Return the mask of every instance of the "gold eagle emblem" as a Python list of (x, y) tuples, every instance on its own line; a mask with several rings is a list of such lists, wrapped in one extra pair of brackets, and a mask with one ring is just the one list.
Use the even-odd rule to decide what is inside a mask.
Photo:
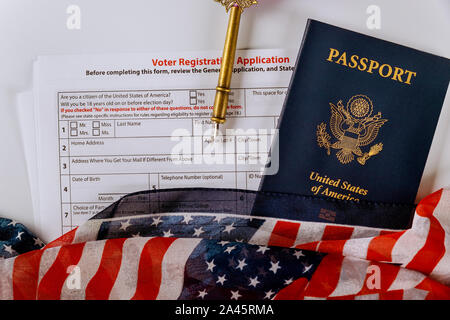
[(348, 102), (345, 108), (341, 100), (336, 105), (330, 103), (331, 110), (330, 127), (332, 133), (337, 140), (334, 144), (330, 142), (330, 136), (326, 130), (326, 124), (322, 122), (317, 127), (316, 133), (318, 146), (327, 149), (327, 154), (331, 155), (331, 148), (339, 150), (336, 154), (339, 161), (343, 164), (347, 164), (353, 161), (356, 154), (358, 163), (364, 165), (369, 158), (379, 153), (383, 148), (383, 144), (379, 143), (372, 146), (368, 152), (363, 153), (361, 147), (369, 146), (376, 138), (380, 129), (388, 120), (383, 118), (380, 112), (373, 116), (373, 103), (366, 95), (354, 95)]
[(228, 12), (230, 8), (236, 5), (242, 9), (240, 10), (242, 10), (251, 6), (255, 4), (259, 4), (257, 0), (215, 0), (215, 1), (220, 3), (225, 7), (227, 12)]

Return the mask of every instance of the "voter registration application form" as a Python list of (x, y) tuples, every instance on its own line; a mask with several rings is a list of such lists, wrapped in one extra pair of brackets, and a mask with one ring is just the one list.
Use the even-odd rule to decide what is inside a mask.
[[(142, 190), (189, 187), (233, 188), (255, 190), (259, 187), (261, 171), (270, 148), (270, 142), (263, 142), (261, 137), (270, 135), (276, 127), (296, 58), (294, 51), (278, 50), (248, 50), (237, 52), (226, 124), (218, 137), (213, 142), (210, 120), (221, 59), (220, 52), (158, 53), (67, 56), (41, 56), (34, 63), (34, 109), (36, 130), (39, 201), (38, 218), (41, 239), (49, 241), (76, 227), (126, 194)], [(251, 144), (256, 141), (260, 147), (255, 148)]]

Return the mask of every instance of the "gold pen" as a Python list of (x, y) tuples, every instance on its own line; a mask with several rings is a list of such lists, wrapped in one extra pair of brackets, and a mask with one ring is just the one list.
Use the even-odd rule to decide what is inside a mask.
[(244, 9), (249, 7), (254, 4), (258, 4), (256, 0), (214, 0), (225, 6), (227, 12), (230, 12), (227, 32), (223, 51), (222, 60), (216, 92), (212, 116), (211, 119), (214, 123), (214, 138), (216, 137), (219, 130), (219, 126), (225, 122), (232, 75), (235, 57), (241, 15)]

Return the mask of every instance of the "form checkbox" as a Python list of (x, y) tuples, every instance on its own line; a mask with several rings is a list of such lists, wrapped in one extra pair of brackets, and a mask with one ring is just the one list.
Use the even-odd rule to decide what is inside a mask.
[(98, 121), (93, 121), (92, 126), (94, 128), (100, 128), (100, 122)]
[(197, 98), (197, 91), (190, 91), (190, 98)]
[(100, 136), (100, 130), (98, 129), (93, 129), (93, 136)]
[(78, 128), (78, 126), (77, 122), (70, 122), (70, 128), (74, 129)]
[(197, 105), (197, 98), (190, 98), (190, 104), (193, 105)]
[(70, 134), (72, 136), (78, 136), (78, 130), (76, 129), (71, 129)]

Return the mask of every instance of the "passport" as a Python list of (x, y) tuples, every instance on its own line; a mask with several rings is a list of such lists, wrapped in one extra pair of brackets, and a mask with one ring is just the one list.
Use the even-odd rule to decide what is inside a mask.
[[(410, 225), (415, 199), (450, 79), (450, 60), (390, 42), (313, 20), (308, 20), (294, 72), (280, 117), (277, 136), (272, 144), (272, 163), (274, 150), (278, 150), (278, 172), (273, 175), (264, 175), (259, 191), (302, 195), (304, 210), (296, 213), (281, 210), (283, 218), (302, 218), (313, 221), (327, 221), (379, 227), (401, 229)], [(369, 218), (365, 213), (370, 212)]]

